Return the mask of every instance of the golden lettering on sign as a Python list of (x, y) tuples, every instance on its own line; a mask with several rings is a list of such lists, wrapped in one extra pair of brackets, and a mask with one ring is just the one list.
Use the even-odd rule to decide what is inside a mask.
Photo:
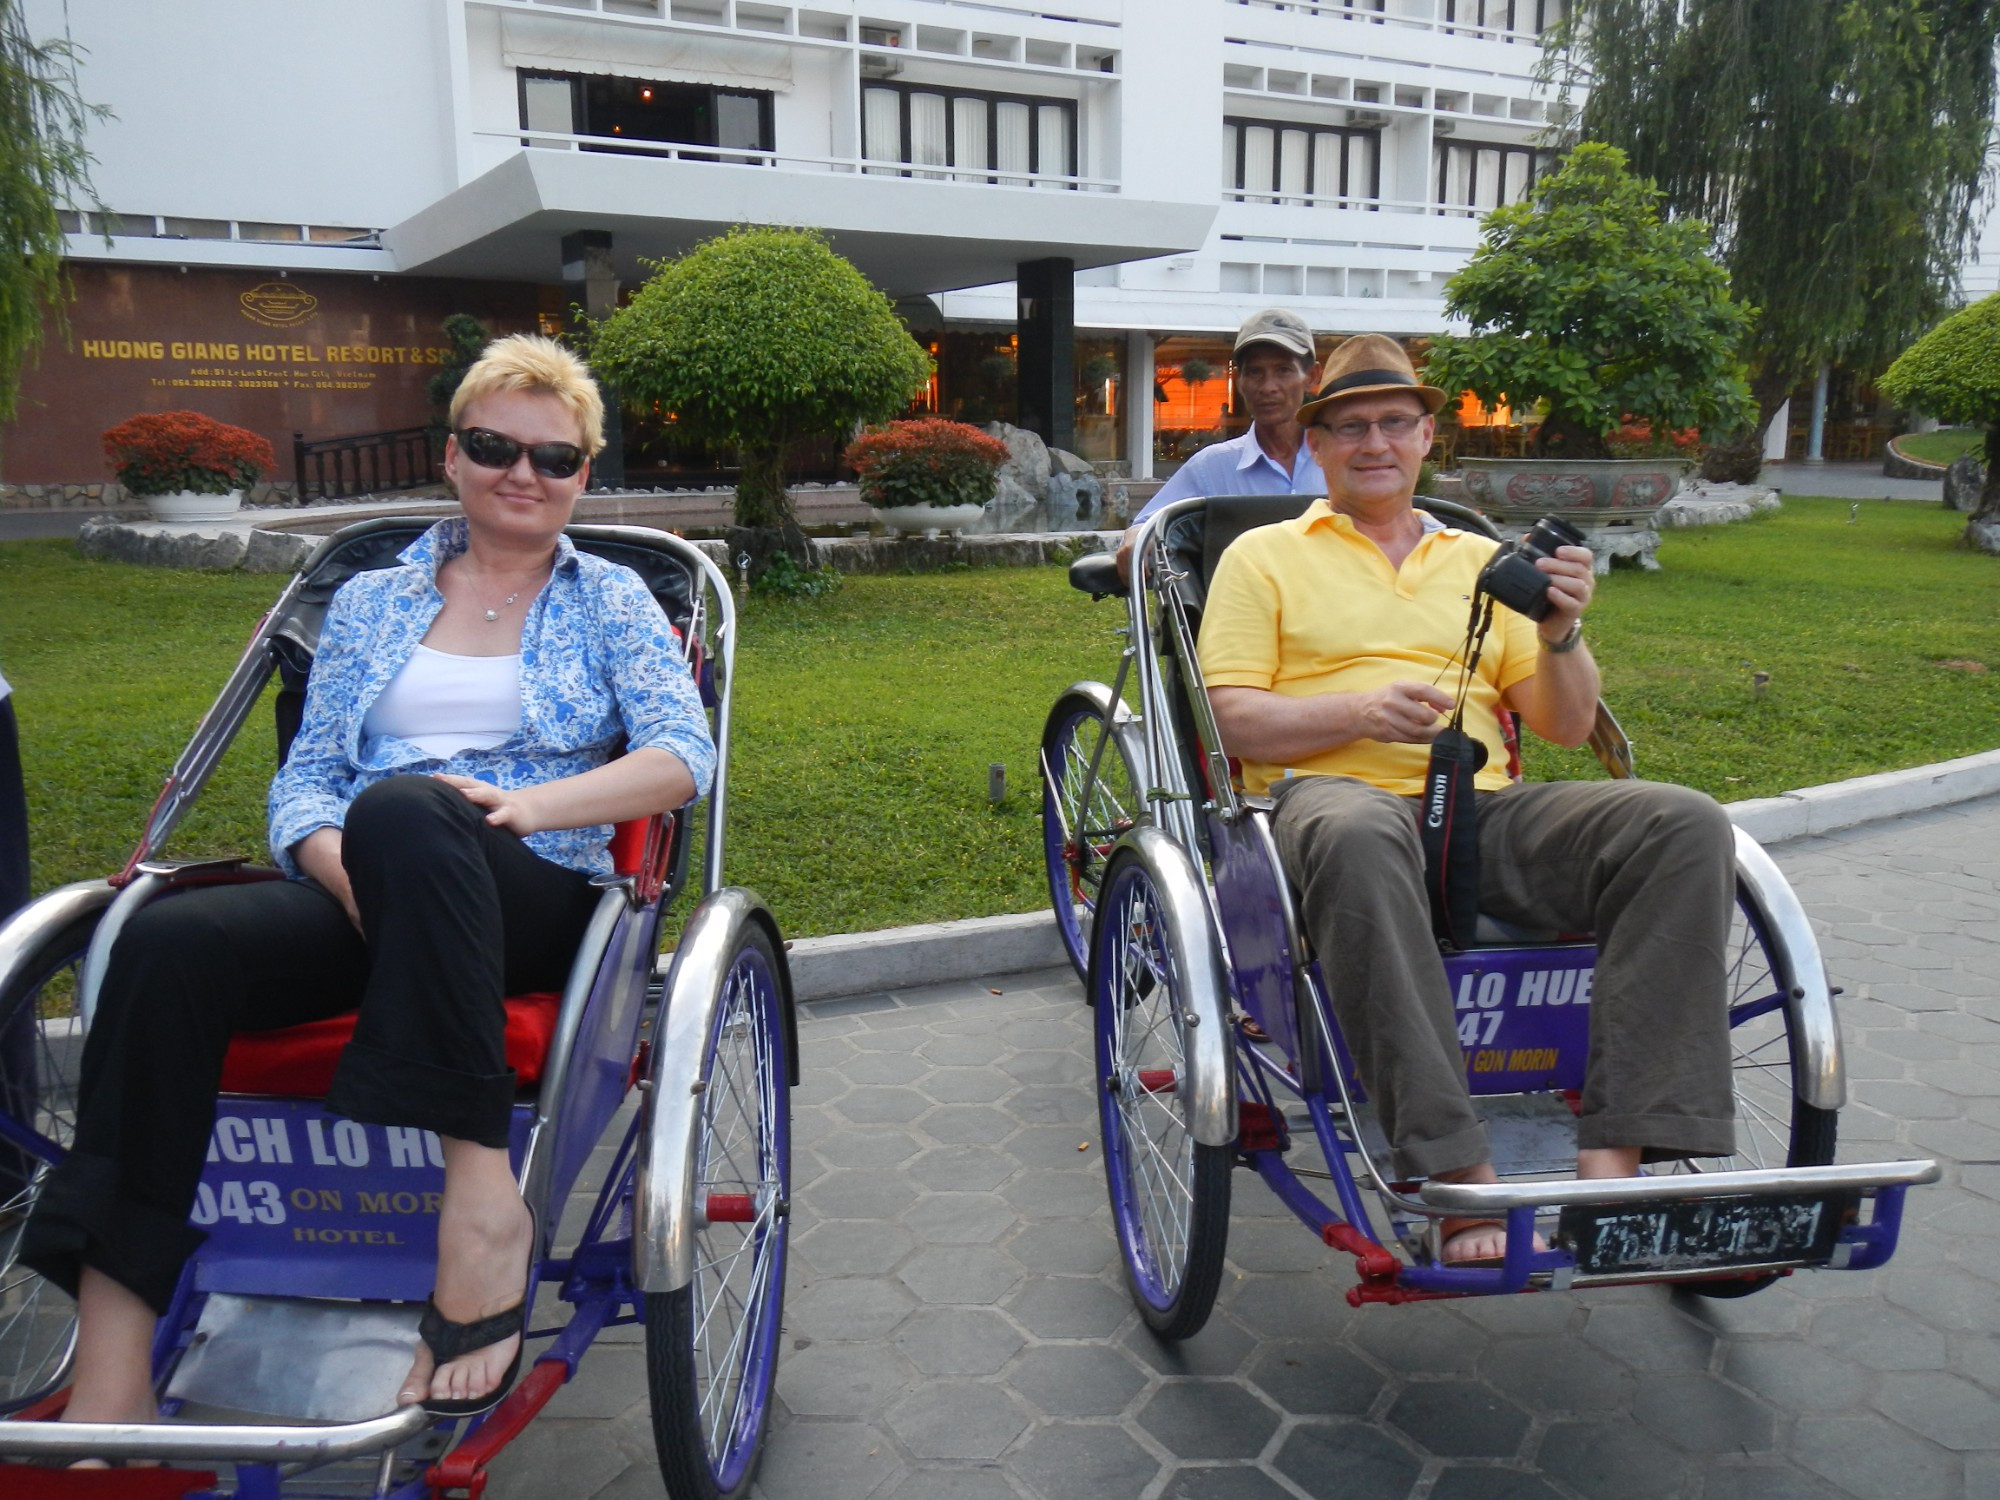
[(264, 326), (278, 328), (295, 326), (309, 318), (318, 306), (318, 299), (301, 289), (284, 282), (273, 281), (263, 283), (242, 294), (239, 299), (245, 317)]

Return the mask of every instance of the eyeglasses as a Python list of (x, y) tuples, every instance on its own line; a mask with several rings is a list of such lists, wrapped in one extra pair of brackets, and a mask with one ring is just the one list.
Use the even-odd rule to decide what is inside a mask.
[(1357, 443), (1365, 439), (1371, 428), (1379, 428), (1383, 437), (1393, 441), (1409, 436), (1417, 429), (1423, 418), (1407, 413), (1396, 413), (1372, 421), (1355, 418), (1346, 419), (1332, 424), (1315, 424), (1344, 443)]
[(495, 470), (509, 470), (525, 450), (535, 473), (551, 479), (566, 479), (575, 475), (585, 462), (586, 455), (579, 445), (566, 442), (548, 442), (526, 445), (495, 431), (472, 426), (455, 433), (460, 453), (476, 465)]

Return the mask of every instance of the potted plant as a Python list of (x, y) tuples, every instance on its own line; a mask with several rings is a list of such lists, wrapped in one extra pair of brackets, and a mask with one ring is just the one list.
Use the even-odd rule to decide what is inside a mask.
[(1624, 430), (1674, 434), (1695, 427), (1733, 428), (1751, 420), (1754, 406), (1738, 351), (1752, 312), (1730, 298), (1727, 275), (1709, 254), (1709, 230), (1696, 219), (1663, 219), (1658, 189), (1630, 175), (1622, 150), (1586, 141), (1535, 184), (1530, 200), (1488, 214), (1479, 250), (1446, 287), (1446, 314), (1471, 325), (1469, 335), (1437, 337), (1425, 368), (1426, 380), (1449, 391), (1471, 390), (1485, 404), (1544, 410), (1526, 459), (1463, 459), (1467, 499), (1509, 519), (1556, 512), (1583, 523), (1644, 523), (1674, 494), (1690, 463), (1675, 456), (1615, 460), (1612, 441)]
[(276, 467), (271, 443), (256, 434), (189, 410), (138, 414), (104, 432), (102, 441), (119, 483), (133, 496), (145, 499), (155, 519), (167, 521), (204, 521), (231, 515), (242, 506), (243, 492)]
[(859, 473), (861, 498), (875, 509), (884, 526), (903, 532), (929, 533), (962, 528), (976, 522), (995, 492), (998, 470), (1010, 456), (1006, 444), (966, 424), (943, 419), (896, 420), (863, 433), (845, 450), (846, 461)]

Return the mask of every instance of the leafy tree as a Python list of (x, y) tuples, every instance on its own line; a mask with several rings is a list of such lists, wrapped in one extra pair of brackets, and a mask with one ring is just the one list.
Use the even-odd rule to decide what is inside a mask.
[(1426, 379), (1450, 392), (1469, 388), (1488, 404), (1549, 404), (1534, 438), (1534, 456), (1606, 457), (1606, 438), (1631, 417), (1660, 430), (1745, 419), (1750, 398), (1736, 350), (1751, 314), (1730, 298), (1727, 277), (1709, 256), (1706, 227), (1693, 220), (1663, 220), (1658, 190), (1627, 172), (1624, 154), (1613, 147), (1584, 142), (1535, 186), (1529, 201), (1496, 209), (1485, 218), (1480, 249), (1446, 287), (1446, 313), (1472, 324), (1471, 335), (1436, 338), (1426, 365)]
[(1985, 426), (1984, 458), (1987, 473), (1979, 502), (1968, 524), (1969, 538), (1991, 533), (2000, 544), (2000, 292), (1957, 312), (1906, 349), (1877, 381), (1878, 389), (1897, 404), (1913, 407), (1954, 425)]
[(448, 316), (441, 322), (441, 329), (447, 341), (449, 356), (427, 383), (427, 393), (441, 420), (449, 411), (451, 402), (464, 378), (493, 337), (486, 325), (470, 314), (456, 313)]
[(19, 249), (0, 259), (0, 423), (15, 416), (22, 363), (41, 345), (45, 313), (53, 311), (58, 329), (63, 328), (62, 308), (69, 296), (69, 282), (63, 266), (64, 233), (58, 214), (65, 205), (97, 204), (89, 182), (90, 155), (83, 144), (87, 123), (109, 115), (103, 108), (83, 105), (76, 92), (72, 49), (66, 41), (35, 42), (28, 33), (19, 0), (0, 0), (0, 242)]
[(1579, 121), (1582, 136), (1625, 148), (1635, 171), (1658, 182), (1672, 211), (1714, 224), (1735, 293), (1760, 309), (1744, 351), (1757, 404), (1757, 419), (1737, 434), (1742, 467), (1754, 474), (1763, 430), (1789, 393), (1826, 361), (1876, 369), (1948, 307), (1959, 268), (1976, 233), (1987, 145), (1995, 110), (1994, 46), (2000, 37), (2000, 0), (1577, 0), (1551, 44), (1550, 69), (1565, 83), (1589, 88)]
[(899, 323), (889, 300), (812, 230), (740, 226), (673, 261), (660, 263), (629, 304), (599, 324), (590, 342), (592, 364), (628, 398), (673, 414), (682, 430), (701, 440), (742, 451), (742, 474), (734, 502), (739, 527), (798, 529), (784, 485), (785, 458), (802, 438), (847, 435), (855, 423), (883, 421), (903, 410), (931, 375), (931, 359)]

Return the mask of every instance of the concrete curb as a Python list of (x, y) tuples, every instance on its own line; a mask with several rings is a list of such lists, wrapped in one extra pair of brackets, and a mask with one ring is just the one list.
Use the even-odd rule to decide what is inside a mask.
[[(1044, 911), (796, 940), (788, 950), (796, 998), (804, 1002), (962, 981), (1068, 963), (1051, 913)], [(2000, 750), (1931, 765), (1862, 777), (1726, 806), (1732, 821), (1767, 847), (1871, 822), (2000, 793)]]

